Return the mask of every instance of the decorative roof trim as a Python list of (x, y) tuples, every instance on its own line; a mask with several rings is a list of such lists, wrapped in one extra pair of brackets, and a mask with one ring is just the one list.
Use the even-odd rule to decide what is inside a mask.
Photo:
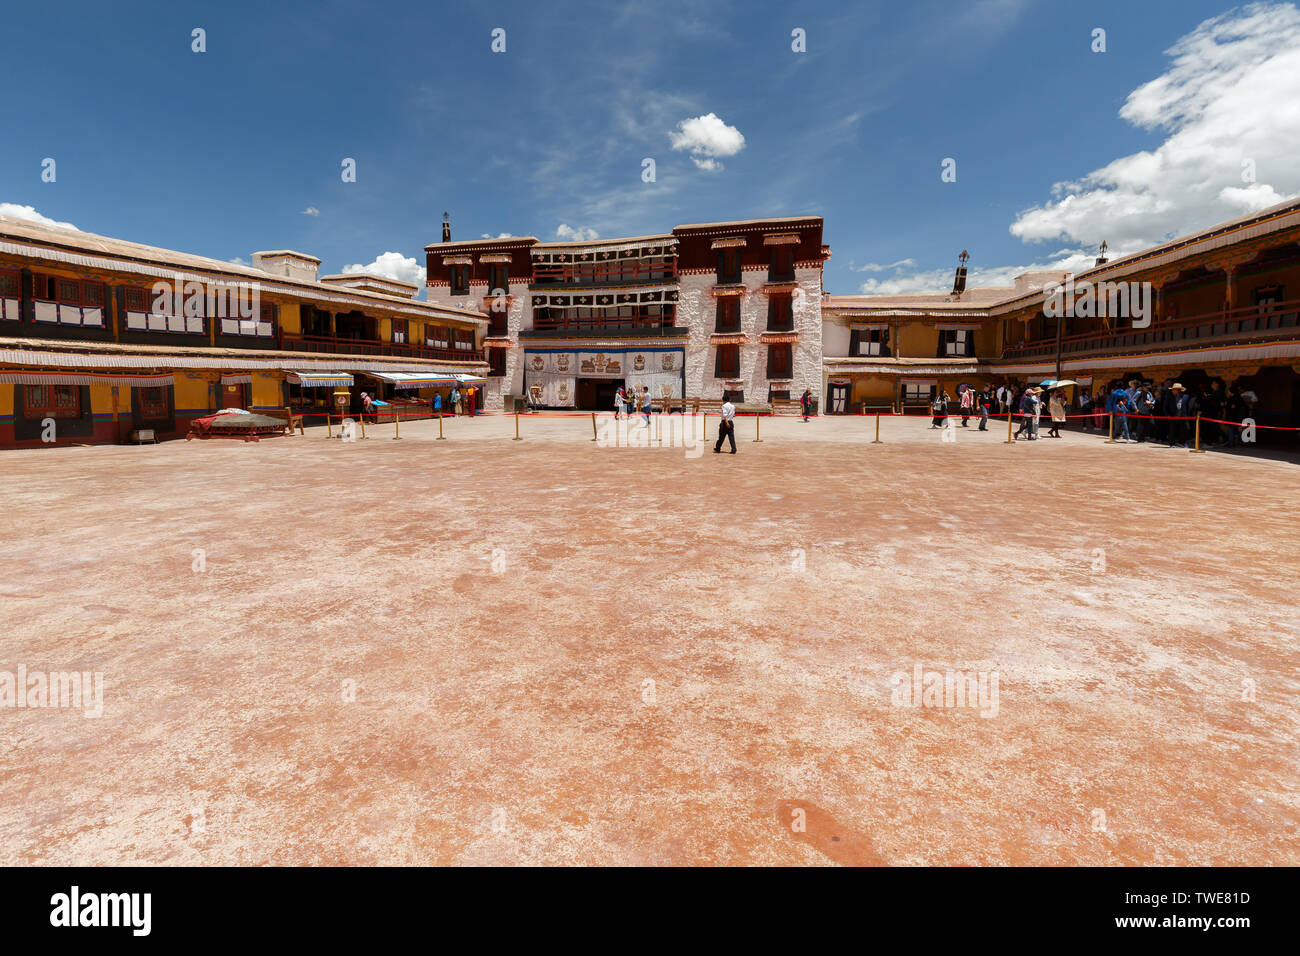
[(715, 250), (729, 248), (742, 247), (746, 245), (748, 241), (746, 237), (729, 237), (715, 240), (711, 242), (711, 249)]
[(798, 245), (801, 241), (801, 236), (797, 233), (787, 233), (783, 234), (772, 234), (764, 236), (763, 242), (764, 246), (783, 245)]

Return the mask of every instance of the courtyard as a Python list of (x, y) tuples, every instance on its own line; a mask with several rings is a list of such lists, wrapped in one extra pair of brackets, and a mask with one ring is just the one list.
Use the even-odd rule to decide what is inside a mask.
[[(1007, 446), (1005, 424), (943, 441), (925, 419), (885, 420), (876, 446), (872, 419), (783, 419), (738, 421), (738, 455), (593, 442), (591, 419), (577, 415), (521, 419), (500, 416), (432, 422), (370, 428), (364, 441), (328, 439), (322, 427), (292, 438), (4, 451), (0, 543), (0, 671), (102, 674), (102, 715), (67, 707), (0, 707), (0, 860), (7, 865), (180, 864), (1000, 864), (1167, 865), (1298, 864), (1296, 631), (1300, 629), (1300, 540), (1294, 525), (1295, 456), (1248, 457), (1107, 444), (1091, 434)], [(898, 699), (917, 673), (980, 675), (981, 707), (945, 699)]]

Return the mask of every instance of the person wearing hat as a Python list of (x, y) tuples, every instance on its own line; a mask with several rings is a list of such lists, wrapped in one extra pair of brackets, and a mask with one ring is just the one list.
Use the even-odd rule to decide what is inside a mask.
[(1015, 434), (1014, 438), (1019, 439), (1021, 435), (1027, 433), (1027, 440), (1036, 440), (1036, 420), (1038, 405), (1038, 401), (1035, 387), (1030, 386), (1022, 393), (1019, 405), (1019, 411), (1021, 419), (1020, 427)]
[(1196, 416), (1196, 402), (1181, 383), (1175, 382), (1171, 387), (1170, 413), (1173, 419), (1170, 423), (1170, 448), (1181, 446), (1186, 448), (1190, 447), (1190, 426), (1188, 420)]
[(1049, 405), (1051, 424), (1049, 431), (1049, 437), (1060, 438), (1059, 428), (1066, 420), (1066, 415), (1063, 396), (1060, 388), (1051, 390)]

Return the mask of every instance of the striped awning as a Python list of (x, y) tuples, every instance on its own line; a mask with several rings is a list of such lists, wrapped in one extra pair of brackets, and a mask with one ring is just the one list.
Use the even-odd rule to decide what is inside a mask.
[(238, 374), (222, 375), (220, 380), (222, 385), (239, 384), (251, 384), (251, 373)]
[(350, 387), (355, 383), (352, 375), (341, 372), (321, 372), (287, 371), (287, 382), (304, 387)]
[(80, 373), (0, 371), (0, 383), (34, 385), (103, 385), (141, 387), (157, 387), (174, 385), (174, 376), (170, 374), (162, 375), (135, 375)]
[(462, 373), (456, 373), (455, 378), (463, 385), (486, 386), (488, 380), (484, 377)]
[(360, 373), (368, 377), (392, 384), (396, 389), (443, 388), (451, 387), (461, 384), (458, 377), (454, 375), (446, 375), (400, 372), (382, 372), (373, 371)]

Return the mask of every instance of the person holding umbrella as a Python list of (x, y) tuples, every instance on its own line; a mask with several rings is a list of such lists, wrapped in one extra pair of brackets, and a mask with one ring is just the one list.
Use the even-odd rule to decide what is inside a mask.
[(1059, 428), (1066, 420), (1066, 415), (1061, 388), (1053, 388), (1050, 395), (1049, 406), (1051, 425), (1048, 433), (1049, 437), (1060, 438)]

